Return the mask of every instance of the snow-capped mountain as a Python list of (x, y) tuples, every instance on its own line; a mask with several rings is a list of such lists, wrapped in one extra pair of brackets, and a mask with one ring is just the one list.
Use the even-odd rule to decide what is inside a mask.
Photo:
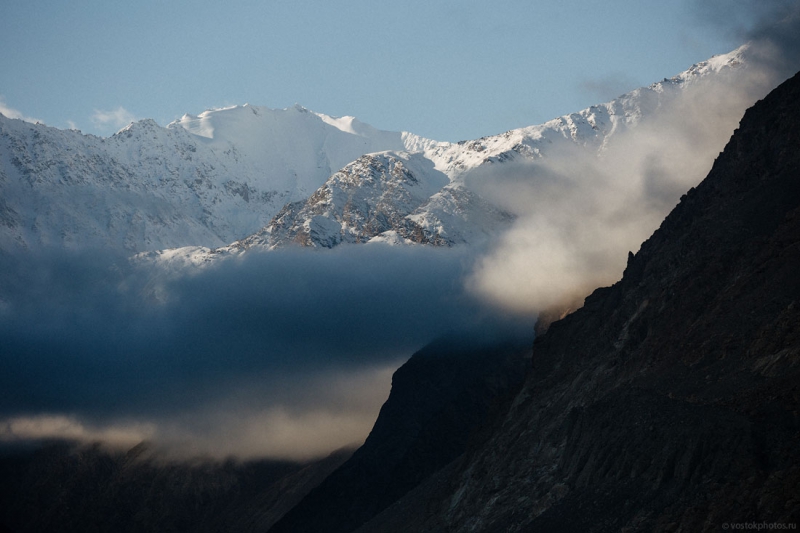
[[(240, 250), (255, 246), (271, 248), (294, 244), (318, 247), (331, 247), (341, 243), (364, 242), (417, 243), (440, 245), (453, 245), (476, 242), (496, 234), (514, 219), (513, 215), (488, 201), (464, 180), (471, 171), (486, 165), (500, 165), (513, 161), (529, 161), (564, 153), (566, 147), (578, 148), (601, 156), (613, 139), (660, 114), (675, 111), (670, 105), (690, 88), (704, 80), (736, 84), (746, 80), (750, 74), (744, 66), (748, 47), (744, 46), (731, 53), (705, 61), (674, 77), (628, 93), (612, 101), (552, 120), (544, 124), (509, 131), (500, 135), (456, 143), (436, 142), (404, 134), (407, 153), (393, 151), (363, 157), (331, 176), (325, 184), (303, 201), (287, 204), (265, 228), (226, 250)], [(427, 196), (425, 190), (441, 183), (440, 188)]]
[(58, 246), (73, 247), (96, 246), (138, 252), (192, 245), (219, 247), (253, 233), (267, 224), (286, 203), (306, 198), (322, 185), (332, 173), (363, 154), (383, 150), (405, 150), (403, 134), (377, 130), (350, 117), (336, 118), (311, 112), (298, 106), (280, 111), (248, 105), (204, 112), (196, 117), (187, 115), (163, 128), (150, 119), (133, 123), (108, 139), (6, 118), (0, 114), (0, 249)]
[[(648, 120), (701, 80), (722, 79), (734, 85), (747, 76), (747, 46), (699, 64), (683, 73), (602, 104), (538, 125), (460, 143), (437, 142), (408, 133), (380, 131), (351, 117), (336, 118), (295, 107), (278, 111), (249, 105), (207, 111), (197, 116), (187, 115), (163, 128), (150, 119), (133, 123), (110, 138), (101, 138), (0, 117), (0, 249), (51, 247), (109, 247), (133, 253), (147, 252), (172, 260), (196, 262), (215, 255), (296, 244), (328, 248), (342, 243), (377, 242), (454, 245), (488, 239), (514, 220), (513, 215), (487, 200), (465, 177), (477, 168), (556, 156), (565, 145), (601, 155), (614, 138)], [(184, 252), (155, 252), (184, 247)]]
[(434, 169), (432, 162), (421, 153), (397, 152), (381, 152), (362, 156), (331, 176), (326, 183), (305, 201), (287, 204), (265, 229), (239, 243), (241, 247), (262, 246), (273, 247), (296, 243), (307, 246), (333, 247), (341, 243), (355, 243), (364, 242), (373, 236), (402, 227), (408, 222), (407, 216), (450, 181), (445, 174)]

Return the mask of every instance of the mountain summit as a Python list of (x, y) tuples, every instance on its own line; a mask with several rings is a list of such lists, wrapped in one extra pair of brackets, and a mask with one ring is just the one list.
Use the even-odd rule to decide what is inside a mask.
[[(187, 115), (163, 128), (150, 119), (133, 123), (106, 139), (0, 117), (0, 248), (103, 247), (133, 253), (191, 246), (217, 249), (236, 242), (230, 251), (297, 244), (328, 248), (341, 243), (371, 241), (449, 245), (479, 242), (495, 235), (511, 223), (515, 214), (491, 201), (467, 179), (475, 169), (523, 161), (563, 157), (563, 146), (600, 155), (615, 138), (640, 125), (675, 112), (692, 119), (698, 111), (681, 105), (684, 95), (710, 80), (733, 87), (753, 86), (757, 68), (749, 67), (747, 47), (696, 65), (680, 75), (621, 96), (613, 101), (539, 125), (460, 143), (437, 142), (408, 133), (380, 131), (351, 117), (332, 117), (297, 106), (281, 110), (247, 105), (206, 111), (196, 116)], [(750, 102), (725, 100), (728, 114), (739, 115)]]
[(346, 117), (341, 119), (313, 113), (300, 107), (275, 110), (248, 105), (204, 112), (195, 118), (188, 115), (164, 128), (149, 119), (131, 124), (107, 139), (0, 117), (0, 248), (103, 247), (132, 253), (190, 245), (219, 247), (247, 235), (268, 223), (284, 204), (308, 197), (342, 166), (368, 152), (406, 149), (401, 133), (382, 132)]

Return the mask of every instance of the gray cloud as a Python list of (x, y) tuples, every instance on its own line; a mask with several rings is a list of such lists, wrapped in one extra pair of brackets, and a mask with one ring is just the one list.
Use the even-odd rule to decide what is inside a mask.
[(725, 33), (737, 41), (745, 41), (750, 40), (762, 33), (764, 28), (768, 28), (783, 19), (797, 8), (795, 0), (738, 0), (734, 2), (727, 0), (687, 0), (687, 4), (694, 17), (701, 23)]
[(600, 78), (586, 79), (581, 82), (578, 87), (582, 92), (598, 101), (609, 101), (637, 87), (637, 83), (631, 78), (624, 73), (620, 72), (608, 74)]
[(723, 0), (689, 0), (688, 5), (699, 23), (723, 34), (732, 42), (737, 43), (751, 42), (762, 50), (763, 60), (772, 62), (771, 68), (778, 72), (778, 78), (786, 79), (800, 69), (800, 5), (794, 0), (745, 0), (734, 2)]
[(0, 345), (0, 440), (22, 439), (47, 432), (73, 438), (107, 435), (137, 436), (196, 453), (306, 457), (364, 438), (388, 392), (390, 373), (414, 351), (436, 337), (460, 328), (475, 334), (494, 334), (505, 320), (464, 292), (460, 280), (470, 257), (463, 251), (356, 245), (322, 253), (305, 250), (272, 252), (220, 261), (211, 267), (175, 276), (101, 252), (63, 252), (0, 258)]

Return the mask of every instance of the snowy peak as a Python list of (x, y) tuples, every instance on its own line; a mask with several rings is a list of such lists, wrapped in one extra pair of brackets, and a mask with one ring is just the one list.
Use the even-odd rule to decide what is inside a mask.
[(115, 135), (124, 134), (131, 131), (142, 130), (148, 131), (157, 130), (162, 128), (152, 119), (144, 119), (132, 122), (127, 126), (118, 131)]
[[(444, 245), (471, 243), (490, 238), (513, 222), (514, 216), (481, 196), (481, 192), (466, 185), (464, 178), (479, 167), (563, 156), (576, 150), (600, 157), (615, 140), (642, 123), (653, 124), (671, 113), (684, 113), (691, 111), (675, 104), (703, 79), (735, 85), (749, 83), (745, 67), (748, 47), (744, 46), (732, 52), (695, 65), (681, 74), (633, 91), (609, 102), (592, 106), (579, 112), (562, 116), (542, 124), (508, 131), (502, 134), (458, 143), (437, 142), (405, 133), (403, 139), (406, 150), (428, 161), (433, 171), (448, 178), (441, 188), (411, 210), (402, 219), (383, 217), (384, 225), (371, 224), (357, 229), (342, 223), (342, 215), (358, 195), (353, 192), (359, 186), (376, 193), (371, 178), (374, 169), (369, 165), (355, 164), (343, 171), (350, 181), (347, 194), (333, 194), (341, 190), (341, 176), (334, 176), (305, 201), (287, 205), (270, 224), (249, 242), (274, 247), (291, 243), (327, 247), (343, 242), (383, 241), (392, 243), (409, 242)], [(371, 220), (378, 216), (377, 202), (361, 203), (360, 219)], [(391, 158), (408, 157), (399, 152), (393, 152)], [(360, 181), (352, 178), (359, 172), (365, 173)], [(338, 125), (344, 127), (349, 123), (340, 118)], [(483, 180), (494, 173), (482, 171)], [(377, 235), (373, 229), (386, 228)], [(734, 102), (744, 110), (745, 103)]]
[(277, 189), (289, 190), (290, 202), (305, 198), (325, 182), (330, 175), (365, 153), (405, 149), (401, 133), (378, 130), (349, 117), (338, 118), (312, 112), (298, 105), (283, 110), (247, 105), (206, 111), (197, 116), (187, 115), (168, 125), (168, 129), (183, 129), (214, 150), (227, 153), (236, 160), (246, 162), (273, 181)]
[[(665, 81), (680, 84), (694, 81), (706, 75), (720, 72), (730, 68), (735, 68), (747, 64), (749, 56), (752, 52), (752, 45), (748, 43), (743, 45), (729, 53), (716, 55), (705, 61), (696, 64), (685, 71)], [(658, 85), (665, 82), (660, 82), (653, 85)]]
[(295, 139), (302, 137), (326, 135), (335, 135), (343, 137), (360, 137), (362, 145), (394, 143), (388, 149), (403, 149), (402, 133), (379, 130), (358, 120), (353, 116), (335, 117), (311, 111), (298, 104), (284, 109), (272, 109), (267, 107), (246, 105), (207, 110), (196, 116), (186, 114), (180, 119), (169, 124), (167, 128), (182, 127), (193, 135), (222, 143), (231, 143), (241, 145), (255, 138), (261, 144), (271, 144), (278, 140), (274, 135), (279, 134)]
[(247, 105), (206, 111), (195, 116), (188, 114), (164, 128), (149, 118), (132, 123), (106, 139), (0, 117), (0, 217), (6, 222), (0, 229), (0, 248), (54, 246), (101, 246), (138, 252), (186, 246), (216, 247), (247, 237), (266, 225), (285, 203), (304, 200), (325, 183), (332, 174), (367, 152), (405, 149), (402, 133), (377, 130), (350, 117), (337, 118), (315, 113), (300, 106), (279, 110)]
[(253, 246), (271, 248), (293, 244), (306, 246), (330, 248), (339, 244), (365, 242), (382, 233), (408, 225), (407, 216), (450, 181), (447, 176), (434, 169), (432, 162), (422, 155), (403, 152), (381, 152), (362, 156), (331, 176), (326, 183), (305, 201), (288, 204), (263, 230), (236, 245), (236, 249), (247, 249)]
[(350, 116), (338, 117), (333, 117), (319, 113), (315, 113), (323, 122), (343, 132), (364, 137), (368, 137), (373, 136), (378, 131), (371, 127), (359, 121), (354, 117)]
[(189, 246), (215, 248), (238, 240), (240, 245), (281, 246), (293, 241), (316, 247), (373, 240), (453, 245), (492, 237), (514, 220), (511, 215), (482, 197), (480, 189), (468, 187), (465, 177), (478, 167), (496, 166), (500, 171), (507, 163), (561, 156), (564, 147), (602, 156), (611, 141), (667, 108), (701, 80), (716, 79), (734, 86), (748, 82), (748, 46), (698, 64), (680, 74), (605, 103), (537, 125), (460, 143), (439, 142), (408, 133), (381, 131), (350, 116), (338, 117), (317, 113), (298, 105), (283, 110), (246, 105), (208, 110), (196, 115), (187, 114), (163, 128), (150, 119), (134, 122), (106, 139), (0, 117), (0, 248), (64, 245), (109, 246), (134, 253)]

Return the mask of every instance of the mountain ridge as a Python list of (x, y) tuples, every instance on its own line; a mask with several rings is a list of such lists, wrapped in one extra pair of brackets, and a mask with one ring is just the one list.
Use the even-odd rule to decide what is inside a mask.
[[(187, 115), (163, 128), (149, 118), (129, 125), (107, 139), (0, 117), (0, 222), (0, 249), (100, 246), (133, 254), (191, 247), (187, 253), (212, 257), (257, 245), (268, 248), (294, 242), (293, 237), (275, 239), (286, 213), (275, 219), (285, 208), (300, 217), (289, 227), (304, 228), (321, 215), (328, 219), (305, 245), (348, 242), (429, 243), (449, 246), (485, 240), (508, 226), (513, 216), (465, 185), (462, 177), (477, 167), (517, 160), (535, 160), (562, 143), (601, 151), (608, 138), (633, 125), (670, 94), (720, 73), (747, 71), (748, 46), (698, 64), (679, 75), (632, 92), (617, 100), (533, 126), (475, 140), (452, 143), (425, 139), (414, 134), (380, 131), (351, 117), (332, 117), (297, 106), (281, 110), (247, 105), (206, 111), (196, 116)], [(366, 211), (358, 213), (360, 220), (380, 219), (376, 206), (398, 201), (397, 216), (388, 224), (367, 224), (356, 229), (341, 218), (345, 208), (334, 200), (327, 212), (319, 201), (325, 188), (332, 189), (338, 172), (351, 167), (364, 155), (388, 150), (401, 161), (407, 152), (432, 162), (432, 168), (410, 174), (419, 182), (443, 184), (436, 192), (410, 204), (364, 186), (358, 195), (369, 198)], [(303, 201), (305, 208), (289, 207)], [(209, 255), (204, 248), (221, 252)]]
[[(592, 106), (582, 111), (554, 119), (543, 124), (512, 130), (499, 135), (455, 143), (426, 141), (415, 147), (423, 157), (433, 162), (433, 171), (411, 173), (412, 178), (424, 181), (434, 180), (439, 172), (451, 180), (411, 210), (401, 209), (403, 217), (393, 217), (391, 222), (354, 228), (347, 220), (351, 195), (340, 195), (340, 202), (332, 197), (331, 191), (336, 189), (339, 178), (336, 173), (308, 199), (285, 206), (281, 213), (260, 231), (213, 254), (203, 251), (189, 250), (198, 263), (233, 252), (238, 253), (252, 248), (271, 249), (288, 245), (326, 248), (343, 243), (429, 244), (443, 246), (486, 243), (513, 224), (516, 214), (486, 198), (480, 188), (489, 179), (475, 173), (480, 169), (496, 167), (492, 172), (500, 172), (504, 165), (525, 164), (550, 158), (557, 160), (577, 155), (602, 158), (612, 140), (635, 130), (640, 123), (646, 123), (652, 128), (659, 118), (672, 112), (688, 113), (680, 107), (681, 95), (687, 90), (702, 92), (699, 86), (706, 79), (715, 79), (718, 84), (752, 83), (747, 65), (751, 47), (745, 45), (734, 51), (697, 64), (678, 75), (630, 92), (608, 103)], [(363, 220), (381, 218), (381, 212), (374, 207), (384, 202), (384, 189), (363, 187), (358, 195), (370, 198), (366, 203), (373, 207), (357, 211), (356, 217)], [(385, 156), (404, 159), (403, 154), (390, 151)], [(402, 197), (393, 202), (403, 204)]]
[[(327, 123), (315, 113), (293, 109), (273, 112), (270, 118), (257, 108), (243, 107), (208, 113), (206, 119), (239, 124), (236, 142), (202, 137), (175, 123), (163, 128), (150, 119), (134, 122), (107, 139), (0, 116), (0, 187), (3, 193), (1, 247), (7, 249), (23, 248), (100, 246), (133, 253), (191, 245), (221, 247), (265, 225), (287, 201), (296, 201), (315, 191), (330, 174), (330, 168), (359, 157), (365, 149), (404, 148), (400, 134), (372, 130), (352, 134)], [(285, 124), (271, 132), (267, 119), (278, 117)], [(371, 139), (363, 132), (375, 134)]]

